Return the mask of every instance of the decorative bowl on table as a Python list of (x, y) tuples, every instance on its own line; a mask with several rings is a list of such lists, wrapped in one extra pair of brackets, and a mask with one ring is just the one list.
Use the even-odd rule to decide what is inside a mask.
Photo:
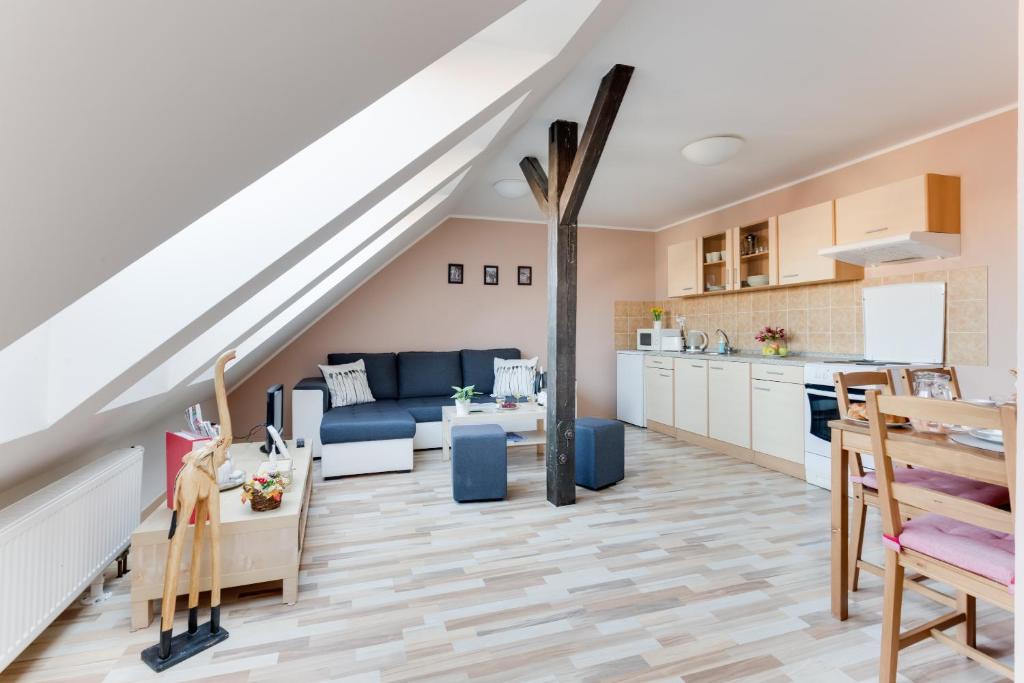
[(254, 512), (259, 512), (273, 510), (279, 508), (286, 488), (286, 483), (282, 475), (276, 472), (272, 472), (264, 475), (257, 475), (242, 485), (241, 503), (249, 502)]

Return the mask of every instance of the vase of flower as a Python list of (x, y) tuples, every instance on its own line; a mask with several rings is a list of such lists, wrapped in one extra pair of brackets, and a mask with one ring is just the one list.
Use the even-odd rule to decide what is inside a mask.
[(664, 309), (657, 307), (653, 307), (651, 311), (653, 318), (654, 330), (662, 330), (662, 317), (664, 313)]
[(784, 356), (788, 355), (788, 346), (786, 338), (786, 332), (784, 328), (774, 328), (770, 326), (764, 326), (755, 336), (755, 340), (762, 343), (762, 354), (766, 356)]

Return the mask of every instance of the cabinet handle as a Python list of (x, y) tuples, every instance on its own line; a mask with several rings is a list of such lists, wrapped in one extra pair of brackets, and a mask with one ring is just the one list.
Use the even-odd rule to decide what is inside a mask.
[(723, 370), (724, 368), (720, 366), (709, 366), (709, 369), (716, 370)]
[(682, 288), (681, 291), (690, 291), (694, 289), (694, 287), (684, 287), (686, 288)]
[(758, 387), (756, 386), (752, 388), (757, 391), (770, 392), (771, 390), (770, 388), (762, 387)]
[(791, 274), (786, 274), (782, 276), (785, 279), (790, 278), (794, 278), (799, 276), (799, 273), (795, 273)]
[(888, 227), (880, 227), (882, 228), (877, 228), (865, 231), (865, 234), (870, 234), (877, 233), (888, 230)]
[(779, 371), (765, 371), (765, 374), (772, 375), (783, 376), (784, 374), (783, 372)]
[(661, 373), (659, 373), (659, 376), (667, 378), (671, 378), (672, 376), (671, 374)]
[(702, 369), (704, 366), (700, 364), (691, 364), (691, 367), (699, 369)]

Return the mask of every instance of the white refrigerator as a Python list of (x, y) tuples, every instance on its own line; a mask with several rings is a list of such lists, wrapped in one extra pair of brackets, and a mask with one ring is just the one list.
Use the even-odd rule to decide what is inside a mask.
[(644, 353), (640, 351), (617, 351), (617, 419), (641, 427), (646, 427), (644, 404)]

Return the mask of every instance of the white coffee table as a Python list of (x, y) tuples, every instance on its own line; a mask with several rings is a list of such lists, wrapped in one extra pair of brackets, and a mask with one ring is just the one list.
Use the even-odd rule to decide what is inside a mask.
[[(442, 442), (443, 460), (450, 461), (451, 441), (451, 430), (453, 426), (472, 424), (498, 424), (508, 432), (515, 432), (523, 437), (521, 441), (509, 442), (509, 447), (536, 446), (538, 453), (542, 453), (546, 440), (546, 408), (535, 403), (521, 403), (515, 410), (500, 410), (495, 403), (478, 404), (480, 410), (471, 412), (464, 416), (457, 415), (455, 406), (442, 406)], [(532, 418), (534, 429), (522, 429), (521, 426), (531, 421)]]

